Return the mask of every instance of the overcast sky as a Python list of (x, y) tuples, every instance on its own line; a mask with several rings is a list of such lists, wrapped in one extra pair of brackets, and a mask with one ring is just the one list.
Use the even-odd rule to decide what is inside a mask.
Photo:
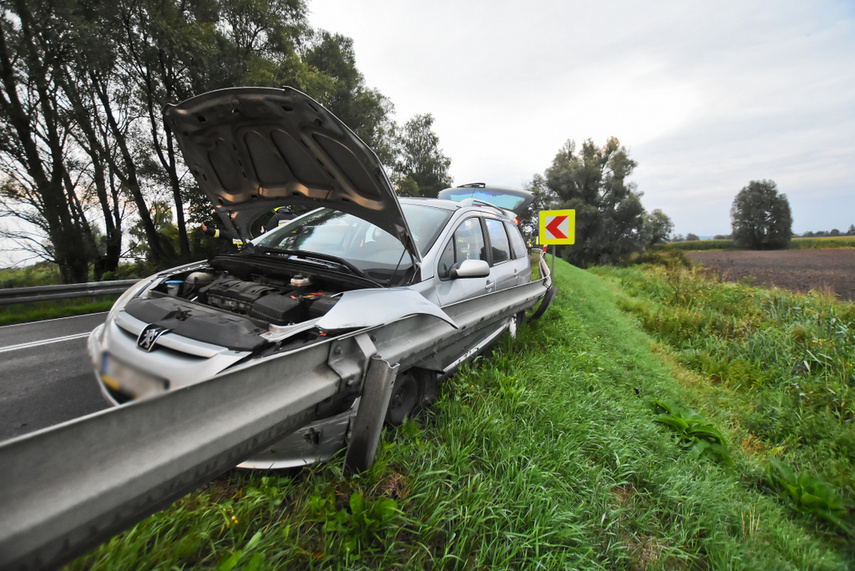
[(788, 197), (793, 211), (794, 231), (846, 229), (855, 222), (855, 0), (770, 1), (615, 1), (345, 0), (309, 0), (311, 25), (353, 38), (357, 64), (367, 84), (393, 101), (399, 125), (418, 113), (433, 113), (442, 151), (452, 159), (450, 172), (456, 184), (479, 181), (506, 186), (521, 186), (549, 166), (556, 153), (569, 138), (579, 142), (590, 137), (599, 145), (616, 135), (639, 165), (633, 175), (646, 210), (660, 208), (674, 220), (676, 233), (706, 235), (730, 233), (729, 208), (737, 192), (752, 180), (772, 179)]

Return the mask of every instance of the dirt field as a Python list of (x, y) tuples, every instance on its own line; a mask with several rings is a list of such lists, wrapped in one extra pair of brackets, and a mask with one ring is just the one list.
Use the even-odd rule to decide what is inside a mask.
[(795, 291), (806, 292), (814, 289), (837, 295), (844, 300), (855, 301), (855, 249), (815, 249), (772, 251), (747, 251), (687, 252), (686, 257), (702, 264), (706, 267), (721, 274), (723, 278), (729, 281), (737, 281), (746, 277), (754, 277), (754, 285), (771, 285)]

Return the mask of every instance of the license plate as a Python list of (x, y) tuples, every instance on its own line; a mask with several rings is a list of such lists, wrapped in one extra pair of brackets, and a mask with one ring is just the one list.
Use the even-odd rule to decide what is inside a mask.
[(101, 368), (101, 379), (109, 387), (129, 395), (136, 399), (142, 398), (165, 391), (167, 384), (165, 380), (154, 377), (140, 371), (135, 368), (104, 353)]

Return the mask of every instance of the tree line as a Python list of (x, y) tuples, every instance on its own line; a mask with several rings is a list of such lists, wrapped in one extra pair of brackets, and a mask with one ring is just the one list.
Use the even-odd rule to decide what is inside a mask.
[[(634, 183), (626, 181), (638, 163), (629, 158), (627, 149), (613, 136), (602, 146), (598, 146), (589, 138), (578, 151), (574, 141), (568, 141), (555, 157), (543, 175), (535, 175), (528, 187), (537, 197), (525, 225), (533, 230), (539, 226), (536, 219), (539, 210), (574, 209), (576, 214), (576, 241), (574, 245), (558, 247), (559, 254), (573, 264), (584, 267), (596, 264), (622, 264), (639, 259), (640, 254), (657, 244), (670, 241), (699, 240), (696, 234), (672, 235), (673, 223), (665, 213), (657, 209), (648, 213), (641, 204), (641, 195)], [(786, 194), (779, 193), (774, 180), (749, 181), (737, 194), (730, 209), (732, 231), (729, 236), (716, 236), (716, 239), (732, 239), (736, 247), (750, 249), (785, 249), (792, 238), (792, 213)], [(849, 229), (855, 234), (855, 226)]]
[(396, 186), (411, 195), (431, 195), (451, 183), (447, 176), (448, 159), (440, 153), (431, 131), (433, 117), (419, 114), (401, 127), (393, 121), (394, 104), (379, 91), (369, 88), (356, 66), (352, 39), (310, 27), (304, 0), (117, 0), (108, 3), (89, 0), (0, 0), (4, 12), (0, 24), (0, 217), (22, 220), (37, 233), (23, 233), (13, 224), (5, 224), (0, 233), (36, 258), (56, 263), (64, 282), (85, 282), (92, 267), (96, 279), (117, 269), (120, 259), (129, 252), (129, 234), (154, 268), (194, 257), (191, 227), (212, 217), (212, 208), (184, 167), (174, 139), (161, 120), (161, 108), (208, 90), (239, 85), (293, 86), (314, 97), (352, 128), (378, 155), (387, 167)]
[(825, 237), (848, 236), (855, 236), (855, 224), (851, 224), (847, 231), (843, 232), (835, 228), (829, 231), (807, 231), (800, 236), (805, 237)]

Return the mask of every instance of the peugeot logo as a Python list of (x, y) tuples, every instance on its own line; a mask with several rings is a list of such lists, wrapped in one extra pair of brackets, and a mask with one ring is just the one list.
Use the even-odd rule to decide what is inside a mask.
[(170, 330), (155, 324), (151, 324), (146, 326), (139, 335), (137, 341), (137, 347), (150, 353), (154, 347), (157, 340), (162, 335)]

